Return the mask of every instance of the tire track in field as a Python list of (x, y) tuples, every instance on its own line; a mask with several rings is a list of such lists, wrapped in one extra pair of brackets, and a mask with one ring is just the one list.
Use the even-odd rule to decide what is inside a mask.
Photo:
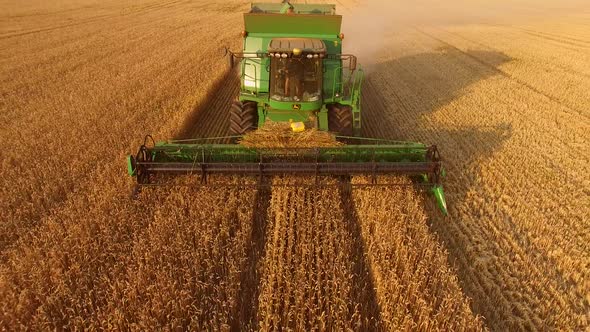
[(354, 213), (346, 210), (352, 208), (350, 196), (331, 186), (338, 183), (332, 178), (321, 179), (322, 184), (330, 185), (316, 188), (303, 188), (295, 185), (303, 179), (292, 177), (275, 177), (272, 183), (266, 237), (265, 251), (259, 267), (259, 301), (256, 330), (313, 330), (317, 329), (379, 331), (381, 322), (379, 308), (367, 261), (364, 256), (363, 240), (357, 220), (348, 220)]
[[(488, 24), (483, 25), (488, 25), (493, 27), (497, 27), (513, 29), (519, 30), (540, 38), (562, 43), (574, 46), (584, 47), (585, 48), (590, 47), (590, 41), (558, 34), (539, 31), (532, 29), (512, 25), (504, 24)], [(576, 45), (579, 43), (585, 45)]]
[(60, 25), (54, 26), (38, 29), (20, 32), (11, 33), (7, 34), (0, 35), (0, 40), (23, 36), (28, 35), (45, 32), (49, 32), (61, 29), (78, 26), (92, 23), (101, 21), (108, 18), (112, 17), (112, 15), (108, 14), (106, 15), (101, 15), (90, 18), (81, 22)]
[(447, 42), (416, 27), (414, 29), (420, 33), (435, 40), (448, 47), (456, 51), (461, 53), (493, 71), (500, 75), (517, 83), (540, 95), (541, 95), (570, 111), (569, 113), (574, 115), (578, 115), (588, 119), (588, 115), (582, 110), (576, 108), (572, 106), (566, 104), (557, 98), (542, 91), (533, 86), (526, 82), (521, 80), (506, 72), (492, 65), (491, 65), (475, 56), (466, 52)]
[[(544, 33), (532, 30), (522, 28), (514, 27), (515, 28), (522, 31), (527, 34), (544, 40), (565, 44), (571, 46), (588, 49), (590, 46), (588, 42), (584, 41), (570, 41), (573, 40), (567, 37), (561, 37), (563, 36), (557, 37)], [(586, 52), (577, 49), (567, 48), (575, 51), (584, 53)]]
[(577, 42), (571, 41), (564, 37), (560, 36), (558, 37), (550, 35), (540, 32), (532, 30), (528, 30), (523, 28), (507, 25), (502, 25), (488, 24), (492, 26), (500, 27), (517, 30), (529, 36), (540, 39), (546, 42), (556, 44), (565, 49), (578, 53), (585, 54), (590, 45), (584, 45)]
[[(464, 40), (468, 42), (479, 46), (487, 50), (495, 52), (501, 53), (501, 51), (497, 49), (485, 44), (480, 42), (466, 37), (460, 34), (446, 29), (439, 28), (437, 29), (446, 33), (455, 36)], [(579, 71), (575, 71), (571, 68), (563, 65), (554, 63), (552, 65), (564, 72), (569, 73), (573, 75), (580, 75), (585, 77), (590, 78), (590, 74), (587, 74)], [(494, 27), (512, 28), (509, 26), (495, 25), (487, 24)], [(514, 27), (515, 29), (519, 28)]]
[(166, 3), (149, 5), (139, 8), (136, 10), (132, 10), (127, 13), (114, 12), (112, 13), (94, 16), (84, 19), (78, 22), (48, 26), (37, 29), (31, 29), (23, 31), (15, 31), (0, 35), (0, 40), (46, 32), (50, 32), (63, 29), (104, 21), (110, 19), (120, 19), (129, 16), (141, 16), (151, 12), (154, 12), (161, 9), (169, 9), (180, 3), (180, 1), (174, 1)]
[(377, 94), (378, 89), (371, 80), (367, 80), (363, 88), (363, 101), (362, 105), (363, 111), (363, 123), (362, 132), (365, 137), (389, 139), (394, 139), (399, 136), (400, 133), (396, 126), (390, 126), (390, 123), (386, 121), (382, 121), (383, 117), (387, 114), (389, 110), (396, 106), (400, 106), (403, 110), (394, 110), (392, 111), (401, 114), (406, 114), (406, 108), (405, 104), (400, 98), (395, 98), (398, 103), (389, 105), (385, 104), (383, 98), (380, 98)]
[(384, 328), (381, 315), (382, 308), (379, 303), (375, 278), (371, 270), (371, 263), (367, 257), (368, 247), (363, 236), (361, 219), (355, 205), (352, 189), (344, 186), (339, 189), (340, 203), (344, 212), (345, 226), (348, 232), (352, 236), (351, 240), (355, 249), (350, 254), (350, 258), (353, 263), (353, 279), (354, 283), (353, 288), (353, 295), (361, 304), (361, 312), (367, 317), (371, 319), (371, 323), (365, 327), (380, 329)]
[(240, 277), (240, 290), (236, 308), (237, 312), (233, 315), (231, 330), (235, 331), (246, 330), (255, 330), (258, 324), (256, 320), (259, 306), (259, 297), (260, 291), (259, 286), (262, 276), (257, 270), (265, 254), (265, 247), (267, 239), (268, 209), (270, 205), (271, 193), (270, 187), (260, 187), (256, 194), (252, 224), (252, 231), (247, 251), (247, 259)]

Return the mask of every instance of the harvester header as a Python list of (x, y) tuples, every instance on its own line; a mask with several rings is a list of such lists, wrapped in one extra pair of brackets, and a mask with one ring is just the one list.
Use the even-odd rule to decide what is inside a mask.
[(310, 148), (255, 148), (234, 144), (208, 144), (206, 139), (160, 142), (155, 143), (149, 135), (135, 156), (127, 156), (129, 175), (136, 177), (139, 185), (144, 186), (165, 184), (170, 175), (192, 175), (199, 176), (202, 185), (208, 185), (208, 175), (214, 174), (251, 176), (259, 179), (257, 186), (268, 182), (263, 179), (269, 176), (300, 175), (315, 178), (300, 185), (318, 185), (320, 176), (335, 176), (346, 180), (355, 175), (365, 175), (371, 178), (370, 183), (350, 185), (350, 187), (388, 185), (378, 183), (378, 176), (394, 174), (419, 178), (419, 185), (430, 189), (434, 195), (441, 210), (446, 214), (447, 210), (443, 189), (441, 184), (444, 173), (437, 147), (411, 142), (402, 142), (367, 139), (357, 139), (362, 145), (352, 145)]

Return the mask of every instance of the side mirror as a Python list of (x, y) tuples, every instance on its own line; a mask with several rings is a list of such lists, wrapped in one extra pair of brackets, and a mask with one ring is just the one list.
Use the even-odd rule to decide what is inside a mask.
[(356, 56), (351, 56), (350, 64), (350, 68), (352, 72), (353, 71), (356, 70), (357, 64), (357, 60)]
[(235, 65), (235, 57), (233, 53), (233, 52), (230, 51), (228, 47), (224, 47), (223, 51), (223, 55), (224, 57), (228, 57), (228, 64), (231, 70), (232, 69), (233, 69)]

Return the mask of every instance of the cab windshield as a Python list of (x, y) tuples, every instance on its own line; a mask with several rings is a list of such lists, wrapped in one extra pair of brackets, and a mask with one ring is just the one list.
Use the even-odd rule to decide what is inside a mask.
[(322, 61), (318, 58), (271, 58), (271, 96), (272, 100), (289, 102), (298, 101), (307, 102), (316, 101), (320, 100), (322, 83), (321, 76), (322, 71), (321, 67)]

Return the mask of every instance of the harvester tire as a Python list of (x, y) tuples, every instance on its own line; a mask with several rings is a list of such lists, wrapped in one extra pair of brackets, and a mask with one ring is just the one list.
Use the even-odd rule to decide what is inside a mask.
[(258, 118), (257, 103), (249, 101), (243, 102), (233, 102), (230, 112), (230, 131), (232, 135), (243, 135), (247, 133), (256, 129), (258, 122)]
[(341, 136), (353, 136), (353, 122), (352, 107), (347, 105), (336, 104), (328, 105), (328, 125), (329, 131)]

